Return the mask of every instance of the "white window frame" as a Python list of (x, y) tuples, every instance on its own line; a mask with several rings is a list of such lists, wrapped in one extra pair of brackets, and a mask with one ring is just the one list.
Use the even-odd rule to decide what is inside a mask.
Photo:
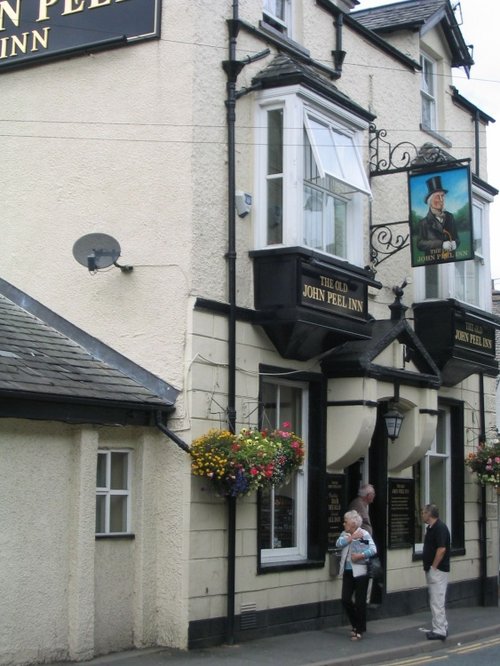
[[(331, 120), (323, 119), (325, 124), (320, 128), (322, 118), (319, 114), (305, 109), (304, 122), (308, 136), (321, 176), (330, 175), (348, 186), (352, 186), (370, 196), (371, 192), (367, 176), (364, 171), (359, 153), (354, 142), (354, 136), (352, 132), (347, 131)], [(343, 159), (347, 157), (354, 158), (355, 168), (350, 170), (352, 175), (348, 174), (344, 164), (349, 163), (349, 159)]]
[[(271, 26), (278, 30), (288, 37), (292, 37), (292, 0), (263, 0), (263, 13), (264, 21), (269, 20)], [(283, 3), (283, 16), (280, 16), (277, 5)]]
[[(436, 299), (442, 299), (453, 298), (468, 305), (490, 312), (492, 308), (491, 291), (490, 262), (489, 206), (494, 198), (473, 184), (472, 191), (472, 208), (481, 212), (481, 238), (482, 242), (481, 252), (475, 252), (474, 259), (463, 262), (452, 262), (433, 266), (437, 272), (438, 280), (438, 291)], [(457, 294), (458, 284), (457, 268), (459, 264), (474, 262), (478, 277), (478, 301), (468, 301), (461, 294)], [(414, 272), (415, 295), (416, 301), (434, 300), (426, 295), (426, 267), (415, 267)]]
[[(451, 489), (451, 410), (448, 406), (440, 406), (438, 418), (443, 425), (445, 452), (437, 452), (437, 439), (439, 428), (438, 426), (431, 446), (420, 463), (421, 469), (421, 479), (423, 479), (423, 492), (421, 492), (421, 500), (423, 505), (432, 503), (439, 504), (434, 497), (431, 496), (430, 479), (430, 469), (432, 460), (439, 459), (445, 461), (445, 478), (444, 505), (438, 505), (441, 518), (452, 532)], [(422, 523), (422, 542), (415, 544), (415, 553), (421, 553), (423, 549), (423, 541), (425, 533), (425, 525)]]
[[(307, 457), (307, 431), (308, 417), (309, 389), (307, 383), (283, 381), (273, 378), (272, 381), (266, 381), (274, 386), (285, 386), (291, 388), (297, 388), (301, 390), (301, 410), (302, 432), (298, 433), (306, 444), (304, 461), (301, 468), (295, 474), (295, 480), (296, 514), (295, 518), (296, 536), (296, 547), (260, 549), (260, 560), (262, 565), (266, 565), (298, 562), (306, 560), (308, 547), (307, 536), (308, 528), (307, 483)], [(282, 425), (278, 408), (276, 418), (277, 422), (276, 427)], [(263, 423), (264, 427), (274, 427), (275, 424)]]
[[(454, 270), (451, 277), (454, 281), (453, 287), (453, 291), (456, 295), (457, 299), (481, 309), (491, 311), (491, 286), (489, 256), (489, 232), (488, 216), (489, 208), (487, 204), (475, 198), (472, 205), (473, 213), (473, 224), (474, 258), (470, 261), (454, 264)], [(468, 269), (474, 271), (474, 283), (475, 293), (471, 299), (468, 293), (462, 294), (458, 294), (458, 286), (460, 277), (458, 271), (462, 272)], [(475, 242), (478, 237), (481, 239), (481, 248), (475, 248)], [(470, 280), (465, 279), (466, 286), (470, 285)]]
[[(421, 120), (423, 128), (435, 131), (437, 128), (437, 65), (436, 61), (426, 54), (421, 53), (420, 58), (420, 63), (422, 68), (421, 77)], [(431, 84), (432, 90), (428, 87), (425, 75), (427, 69), (431, 69)], [(427, 104), (430, 110), (429, 115), (429, 122), (426, 122), (426, 114), (424, 109)]]
[[(132, 469), (132, 451), (128, 449), (98, 449), (98, 457), (103, 456), (106, 461), (106, 485), (100, 487), (96, 485), (96, 497), (104, 497), (105, 528), (103, 532), (95, 531), (96, 535), (106, 535), (131, 534), (131, 491)], [(111, 488), (111, 462), (113, 453), (121, 453), (126, 454), (127, 460), (127, 471), (126, 488), (118, 489)], [(117, 496), (126, 497), (126, 530), (118, 532), (110, 530), (111, 503), (111, 498)]]
[[(255, 167), (256, 196), (254, 205), (257, 223), (255, 227), (255, 248), (260, 249), (267, 248), (305, 246), (303, 239), (304, 174), (303, 157), (304, 145), (303, 134), (307, 116), (326, 122), (332, 129), (332, 142), (335, 134), (344, 137), (362, 173), (348, 206), (347, 229), (347, 255), (338, 258), (358, 266), (364, 266), (363, 244), (358, 239), (364, 238), (365, 222), (365, 199), (367, 205), (370, 192), (369, 183), (358, 147), (366, 142), (365, 134), (369, 125), (348, 111), (328, 102), (318, 95), (299, 86), (292, 86), (284, 88), (264, 90), (257, 96), (256, 143), (258, 149)], [(283, 235), (281, 244), (267, 245), (267, 111), (283, 109), (283, 208), (282, 213)], [(345, 173), (341, 179), (345, 183)]]

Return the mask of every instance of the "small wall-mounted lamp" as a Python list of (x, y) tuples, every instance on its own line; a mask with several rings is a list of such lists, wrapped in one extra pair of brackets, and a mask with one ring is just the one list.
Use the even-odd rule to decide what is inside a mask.
[(390, 404), (389, 411), (384, 415), (384, 419), (386, 427), (388, 437), (394, 442), (399, 436), (404, 416), (397, 410), (393, 404)]
[(399, 401), (399, 383), (395, 383), (395, 387), (394, 398), (390, 401), (388, 410), (384, 416), (384, 420), (388, 437), (394, 442), (399, 437), (402, 424), (405, 416), (397, 409), (397, 404)]

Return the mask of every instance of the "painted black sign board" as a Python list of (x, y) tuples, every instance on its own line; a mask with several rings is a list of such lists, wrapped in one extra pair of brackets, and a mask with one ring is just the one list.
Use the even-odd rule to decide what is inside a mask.
[(456, 345), (466, 348), (470, 350), (486, 354), (493, 357), (495, 356), (495, 331), (494, 327), (466, 318), (462, 321), (455, 319), (455, 341)]
[(389, 524), (388, 547), (392, 549), (413, 547), (414, 525), (414, 479), (394, 479), (390, 478), (388, 481), (388, 496), (389, 504), (388, 508), (389, 520)]
[(300, 304), (328, 312), (363, 320), (367, 320), (367, 287), (361, 280), (357, 280), (353, 277), (347, 277), (327, 268), (319, 268), (303, 264), (301, 265)]
[(1, 0), (0, 5), (0, 71), (25, 65), (34, 64), (38, 61), (66, 56), (70, 54), (106, 48), (150, 38), (158, 38), (160, 34), (160, 16), (161, 0)]
[(328, 535), (327, 544), (328, 550), (335, 548), (336, 541), (343, 529), (343, 515), (345, 510), (346, 498), (346, 487), (345, 476), (340, 474), (327, 474), (327, 500), (328, 504), (327, 509), (327, 524)]

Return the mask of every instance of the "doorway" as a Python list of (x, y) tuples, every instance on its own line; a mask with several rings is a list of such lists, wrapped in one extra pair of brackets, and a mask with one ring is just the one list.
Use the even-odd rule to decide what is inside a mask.
[[(387, 408), (387, 403), (380, 403), (377, 409), (377, 423), (373, 434), (367, 459), (361, 459), (355, 462), (346, 469), (346, 491), (348, 503), (356, 497), (360, 485), (365, 481), (371, 483), (375, 489), (375, 498), (369, 510), (373, 532), (373, 536), (384, 571), (384, 579), (381, 584), (373, 584), (371, 593), (370, 604), (378, 606), (382, 603), (385, 591), (386, 555), (388, 530), (387, 493), (387, 471), (388, 439), (383, 416)], [(368, 474), (367, 476), (364, 467), (368, 463)]]

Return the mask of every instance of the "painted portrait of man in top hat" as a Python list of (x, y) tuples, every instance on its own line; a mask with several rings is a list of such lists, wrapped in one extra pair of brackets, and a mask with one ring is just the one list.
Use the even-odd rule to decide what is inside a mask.
[[(417, 266), (464, 260), (472, 258), (472, 249), (469, 176), (467, 167), (410, 176), (410, 194), (412, 242), (412, 265)], [(447, 209), (448, 194), (454, 203), (453, 212)], [(460, 217), (461, 224), (457, 223), (456, 214)], [(449, 192), (453, 187), (453, 195)]]

